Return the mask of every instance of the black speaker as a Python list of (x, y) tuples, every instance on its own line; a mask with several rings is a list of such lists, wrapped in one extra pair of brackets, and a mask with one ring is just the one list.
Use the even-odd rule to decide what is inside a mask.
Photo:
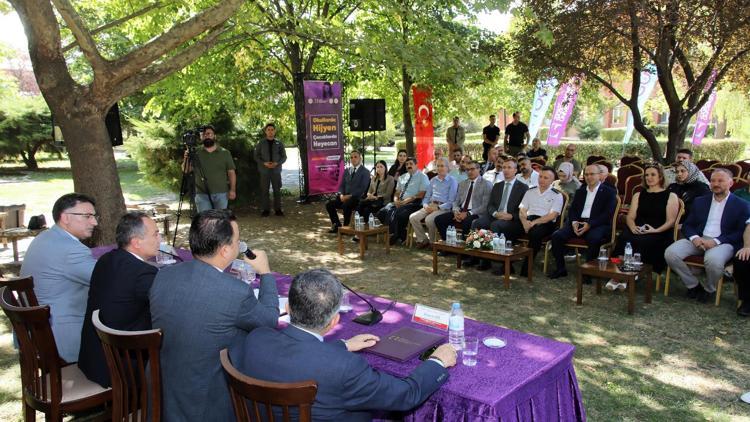
[(112, 146), (116, 146), (123, 145), (123, 139), (120, 118), (119, 108), (116, 102), (109, 110), (105, 118), (105, 122), (109, 136)]
[(384, 131), (386, 128), (385, 103), (385, 99), (352, 99), (350, 102), (349, 116), (350, 122), (350, 130), (355, 131)]

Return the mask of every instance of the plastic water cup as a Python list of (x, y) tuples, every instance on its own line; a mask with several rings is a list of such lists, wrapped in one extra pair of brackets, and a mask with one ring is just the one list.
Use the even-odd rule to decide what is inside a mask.
[(343, 292), (340, 304), (339, 312), (348, 312), (352, 310), (352, 307), (350, 303), (350, 300), (348, 292)]
[(511, 253), (513, 250), (513, 245), (512, 241), (508, 240), (505, 244), (505, 253)]
[(609, 260), (607, 248), (600, 248), (598, 259), (600, 261), (607, 261)]
[(250, 284), (254, 280), (255, 276), (255, 272), (252, 266), (241, 260), (235, 259), (232, 264), (230, 271), (233, 275), (247, 284)]
[(477, 365), (478, 343), (478, 338), (471, 336), (466, 336), (464, 340), (464, 346), (461, 352), (462, 356), (462, 362), (464, 366), (472, 367)]

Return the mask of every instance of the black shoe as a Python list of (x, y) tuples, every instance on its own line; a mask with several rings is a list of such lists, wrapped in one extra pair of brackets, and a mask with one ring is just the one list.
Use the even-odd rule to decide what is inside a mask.
[(358, 237), (354, 236), (353, 238), (352, 236), (352, 242), (358, 243), (360, 239)]
[(477, 270), (481, 271), (485, 271), (490, 269), (492, 266), (490, 261), (486, 260), (481, 260), (481, 261), (478, 267), (477, 266)]
[(263, 212), (262, 210), (261, 217), (268, 217), (270, 215), (270, 211), (268, 210), (264, 210)]
[(568, 275), (567, 271), (564, 269), (558, 269), (547, 275), (549, 279), (555, 279), (565, 277), (569, 276)]
[(275, 209), (275, 215), (278, 216), (283, 217), (285, 215), (283, 211), (281, 209), (277, 209), (276, 211)]
[(526, 258), (522, 263), (520, 274), (521, 277), (528, 277), (528, 261)]
[(750, 316), (750, 300), (745, 300), (742, 305), (737, 310), (737, 315), (739, 316), (746, 317)]
[[(495, 275), (505, 276), (505, 264), (501, 263), (498, 269), (494, 270), (493, 273)], [(508, 272), (512, 275), (516, 274), (515, 273), (514, 267), (510, 263), (510, 272)]]
[(455, 254), (451, 252), (441, 251), (439, 251), (438, 250), (437, 255), (443, 257), (452, 256)]
[(389, 244), (392, 246), (398, 244), (396, 243), (400, 243), (400, 239), (396, 236), (395, 235), (391, 235), (389, 238)]
[(338, 233), (338, 228), (341, 226), (337, 225), (333, 225), (331, 229), (328, 230), (328, 233), (334, 234)]
[(686, 295), (687, 298), (693, 299), (697, 299), (700, 290), (704, 290), (700, 284), (695, 287), (691, 288), (688, 288)]
[(461, 265), (469, 267), (478, 265), (480, 263), (478, 259), (474, 257), (467, 257), (469, 258), (464, 258)]
[(582, 276), (582, 283), (588, 285), (589, 285), (593, 284), (593, 281), (591, 277), (589, 276)]
[(701, 287), (702, 288), (698, 291), (696, 299), (700, 303), (708, 303), (712, 298), (713, 294), (708, 292), (704, 289)]

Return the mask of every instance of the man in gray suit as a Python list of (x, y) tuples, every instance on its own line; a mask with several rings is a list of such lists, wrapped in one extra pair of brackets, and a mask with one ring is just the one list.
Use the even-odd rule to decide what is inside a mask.
[(262, 251), (255, 251), (257, 259), (247, 260), (261, 277), (259, 295), (256, 300), (252, 287), (222, 271), (239, 255), (239, 228), (230, 210), (208, 210), (194, 216), (190, 229), (189, 240), (194, 260), (161, 269), (154, 280), (149, 296), (152, 327), (163, 329), (163, 340), (161, 352), (163, 403), (163, 420), (168, 421), (221, 421), (234, 420), (226, 381), (220, 365), (219, 352), (257, 327), (276, 327), (279, 315), (276, 280), (270, 271), (266, 254)]
[(461, 228), (463, 233), (467, 233), (475, 220), (486, 215), (487, 206), (491, 190), (493, 186), (491, 182), (480, 177), (480, 164), (475, 161), (471, 161), (467, 167), (468, 179), (463, 181), (459, 184), (457, 194), (452, 206), (452, 213), (446, 213), (439, 216), (434, 220), (438, 231), (443, 239), (445, 239), (448, 226), (452, 225), (458, 228)]
[[(487, 215), (474, 221), (472, 229), (488, 229), (498, 234), (503, 233), (506, 239), (514, 241), (525, 232), (519, 216), (519, 206), (524, 195), (529, 187), (516, 179), (517, 165), (516, 160), (511, 158), (503, 162), (503, 169), (504, 181), (494, 184), (487, 207)], [(490, 263), (484, 261), (479, 269), (489, 269)]]
[(50, 322), (60, 357), (68, 362), (75, 362), (78, 358), (82, 326), (85, 314), (91, 275), (96, 262), (89, 248), (82, 244), (81, 240), (90, 238), (97, 223), (94, 199), (76, 192), (61, 196), (55, 203), (52, 212), (55, 225), (35, 238), (31, 243), (25, 255), (20, 272), (21, 277), (34, 276), (34, 291), (40, 304), (49, 304), (51, 315)]
[(265, 138), (257, 143), (254, 152), (254, 157), (257, 163), (260, 180), (260, 184), (261, 206), (263, 210), (261, 216), (266, 217), (270, 215), (269, 202), (269, 184), (273, 189), (275, 215), (280, 216), (285, 215), (281, 209), (281, 187), (282, 183), (281, 176), (282, 164), (286, 161), (287, 157), (283, 143), (279, 141), (275, 138), (276, 132), (276, 126), (272, 123), (268, 123), (264, 128)]

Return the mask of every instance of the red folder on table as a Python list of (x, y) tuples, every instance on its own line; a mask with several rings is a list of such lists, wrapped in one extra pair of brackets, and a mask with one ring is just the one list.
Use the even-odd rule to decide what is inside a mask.
[(434, 345), (445, 340), (445, 335), (441, 334), (428, 332), (410, 327), (403, 327), (383, 337), (372, 347), (363, 350), (383, 357), (401, 362), (408, 361)]

